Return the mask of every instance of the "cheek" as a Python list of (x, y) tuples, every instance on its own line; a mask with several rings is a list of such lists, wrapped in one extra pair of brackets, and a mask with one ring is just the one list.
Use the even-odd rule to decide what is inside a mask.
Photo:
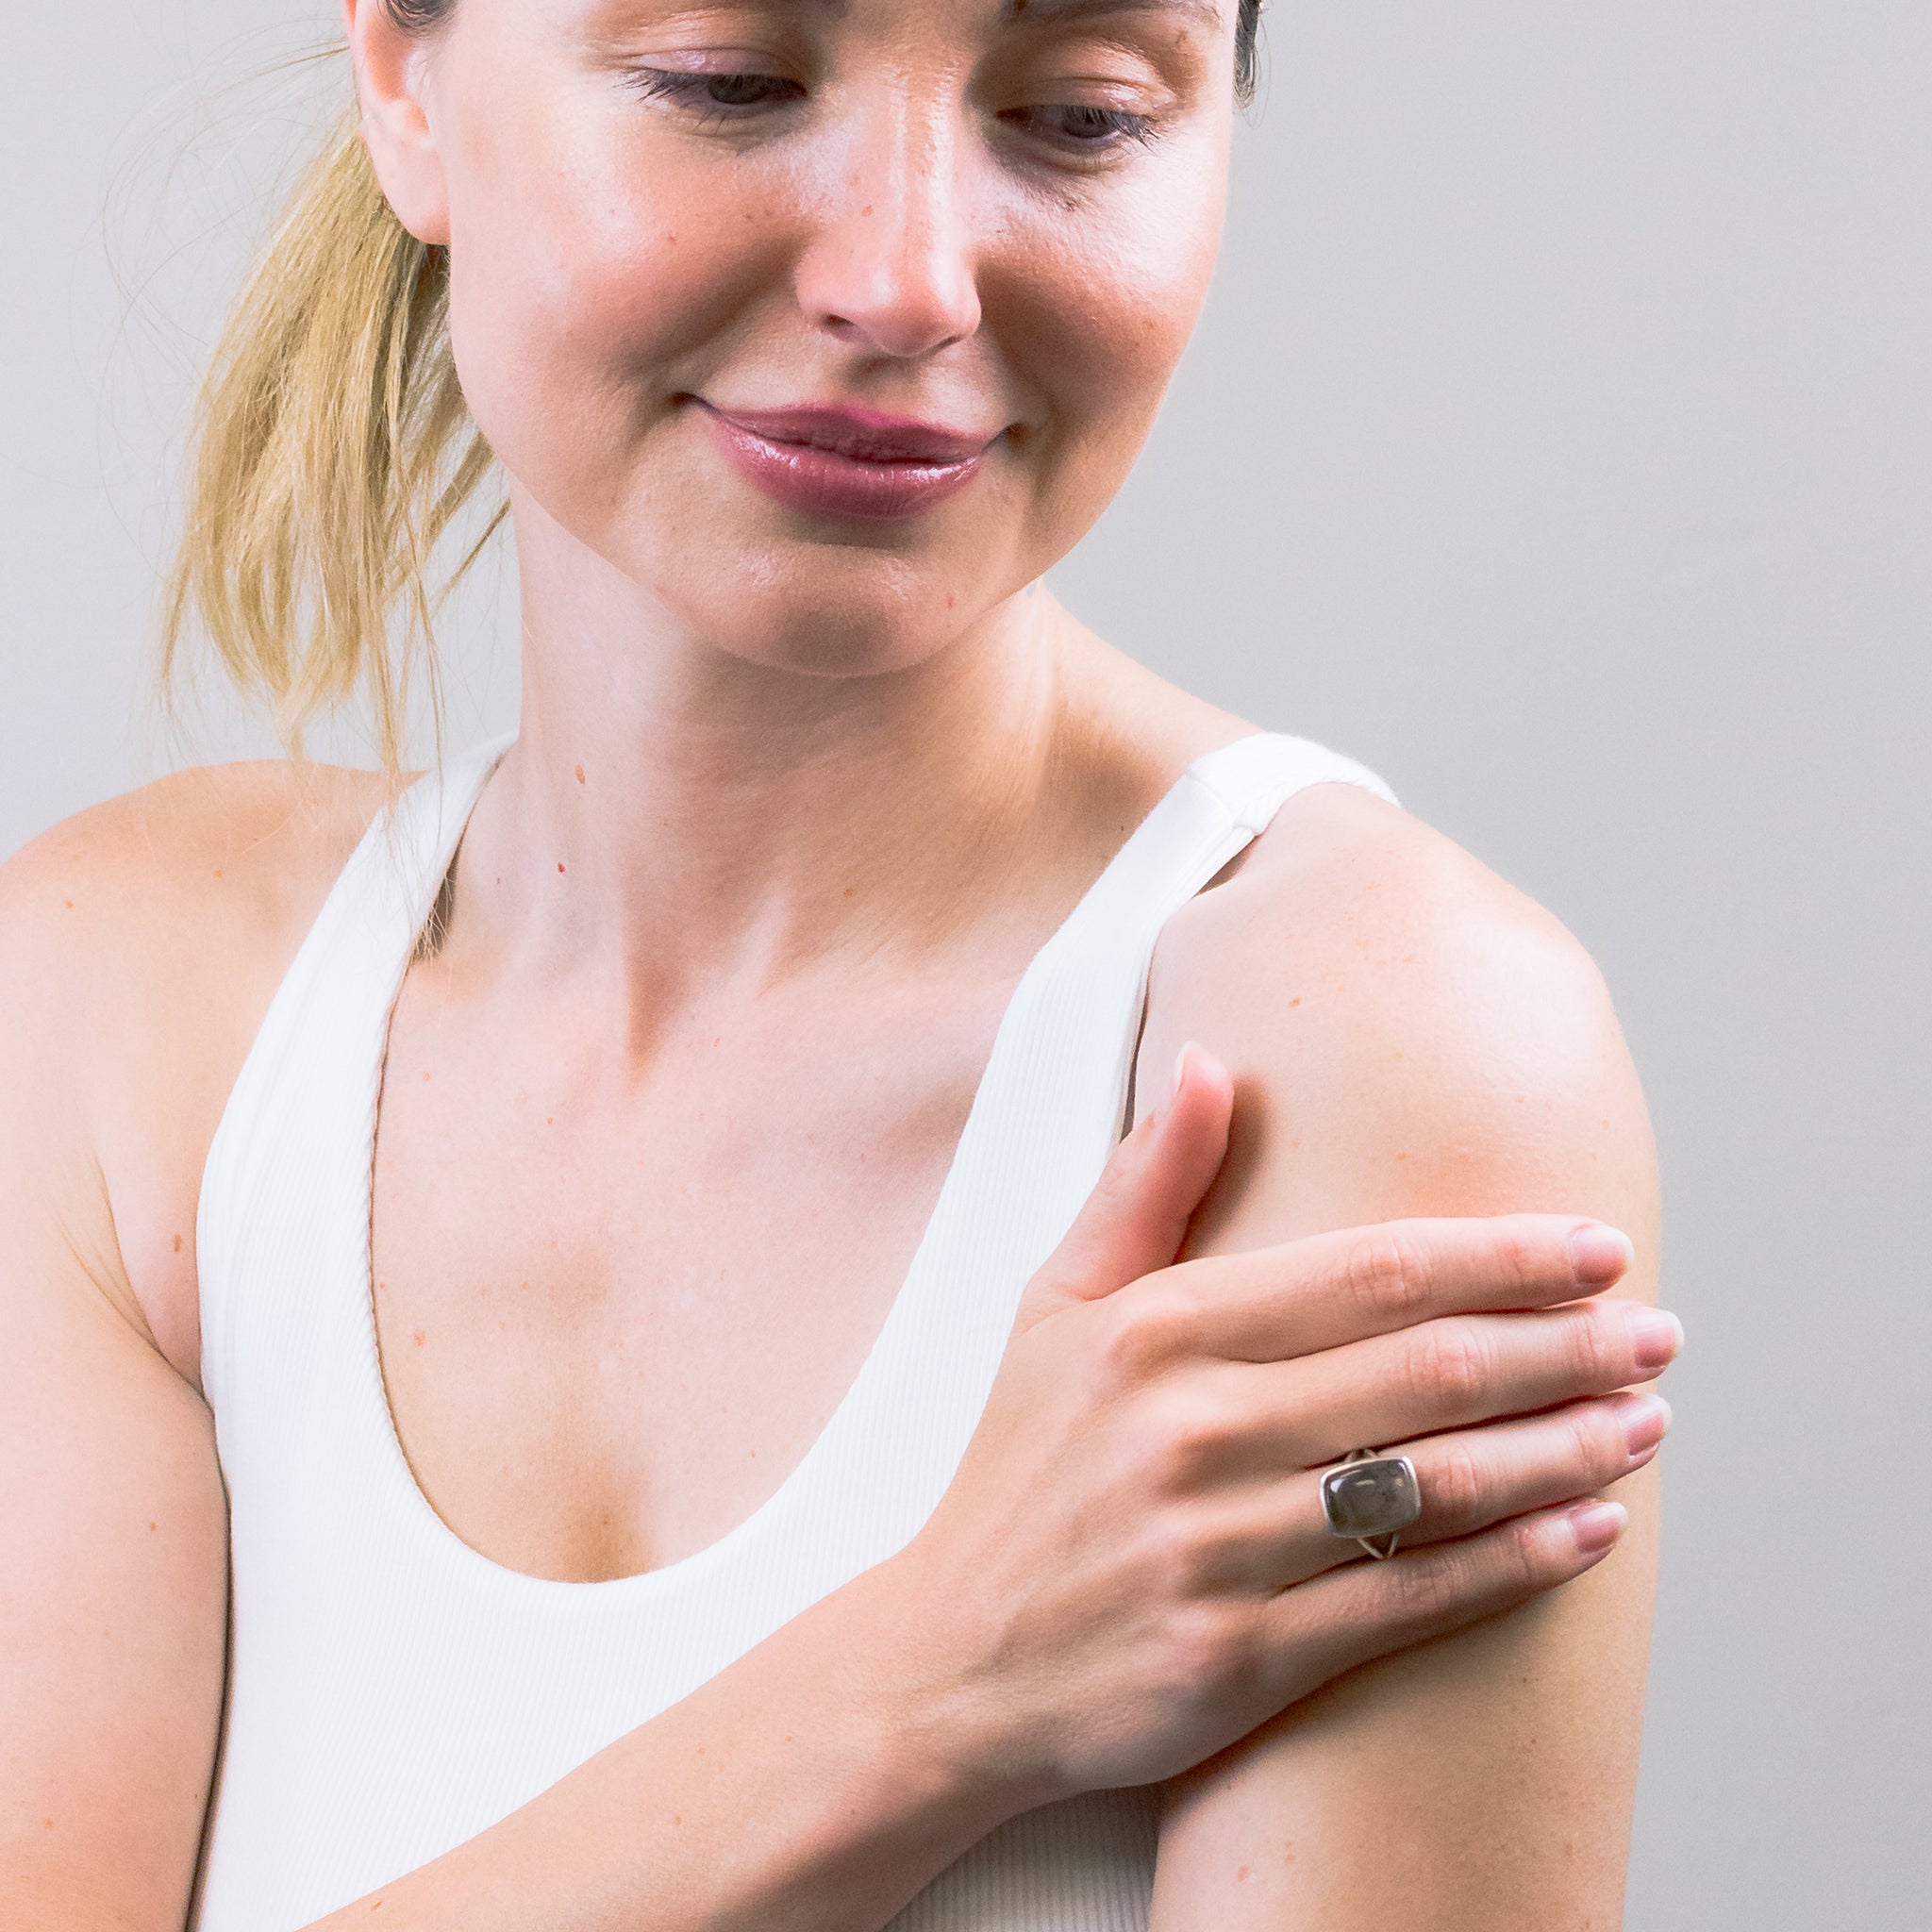
[(666, 397), (692, 358), (717, 353), (782, 254), (780, 211), (742, 190), (721, 207), (712, 170), (630, 151), (623, 126), (540, 107), (523, 118), (464, 134), (451, 175), (451, 328), (458, 367), (472, 411), (499, 458), (542, 498), (560, 489), (573, 497), (600, 475), (608, 487), (629, 450), (664, 412)]
[(1216, 142), (1204, 138), (1190, 154), (1167, 154), (1132, 190), (1080, 210), (1036, 209), (1016, 223), (986, 275), (987, 316), (1004, 313), (1016, 354), (1044, 405), (1049, 488), (1066, 494), (1071, 516), (1095, 516), (1122, 481), (1147, 435), (1206, 299), (1218, 246), (1224, 199), (1224, 171)]

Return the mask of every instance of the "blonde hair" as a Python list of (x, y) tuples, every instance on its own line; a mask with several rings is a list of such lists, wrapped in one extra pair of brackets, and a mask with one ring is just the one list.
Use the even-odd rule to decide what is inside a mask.
[(194, 429), (185, 526), (163, 601), (161, 676), (172, 681), (196, 631), (239, 689), (264, 701), (285, 745), (299, 756), (306, 730), (323, 714), (361, 702), (377, 756), (393, 777), (400, 770), (414, 701), (424, 696), (441, 737), (441, 697), (432, 633), (436, 606), (475, 561), (506, 515), (501, 505), (469, 550), (433, 589), (431, 556), (492, 464), (462, 396), (449, 342), (446, 250), (423, 244), (405, 229), (384, 198), (355, 118), (346, 119), (308, 170), (233, 309), (201, 392)]

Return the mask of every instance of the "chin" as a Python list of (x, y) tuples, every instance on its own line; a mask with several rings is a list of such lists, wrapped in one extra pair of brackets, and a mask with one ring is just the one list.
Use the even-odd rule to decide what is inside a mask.
[(944, 650), (1024, 583), (963, 582), (958, 573), (923, 567), (919, 559), (849, 550), (842, 553), (746, 557), (741, 553), (731, 567), (657, 575), (656, 593), (707, 646), (749, 663), (804, 675), (837, 678), (886, 675), (913, 669)]
[(920, 517), (887, 523), (858, 523), (803, 515), (751, 495), (734, 481), (682, 476), (629, 492), (618, 516), (575, 523), (576, 541), (598, 553), (693, 641), (746, 662), (813, 676), (842, 678), (889, 675), (913, 669), (957, 641), (1041, 575), (1064, 546), (1041, 544), (1058, 521), (997, 489)]

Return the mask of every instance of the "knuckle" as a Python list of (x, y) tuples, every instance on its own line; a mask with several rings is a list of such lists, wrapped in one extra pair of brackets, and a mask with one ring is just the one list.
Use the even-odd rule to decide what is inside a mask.
[(1552, 1581), (1546, 1543), (1537, 1519), (1520, 1519), (1506, 1525), (1492, 1541), (1493, 1585), (1496, 1595), (1505, 1602), (1522, 1601), (1547, 1588)]
[(1493, 1231), (1495, 1265), (1498, 1277), (1513, 1288), (1526, 1292), (1541, 1290), (1550, 1271), (1546, 1244), (1536, 1239), (1526, 1227), (1513, 1221), (1505, 1221)]
[(1410, 1345), (1409, 1371), (1414, 1394), (1426, 1405), (1459, 1414), (1479, 1404), (1491, 1382), (1490, 1353), (1474, 1327), (1461, 1322), (1439, 1322), (1418, 1329)]
[(1224, 1461), (1242, 1432), (1241, 1413), (1210, 1391), (1183, 1383), (1165, 1389), (1149, 1407), (1143, 1437), (1158, 1484), (1170, 1491), (1194, 1489)]
[(1466, 1442), (1451, 1439), (1441, 1446), (1436, 1465), (1425, 1486), (1431, 1515), (1442, 1528), (1453, 1531), (1472, 1525), (1481, 1519), (1486, 1490), (1485, 1474), (1480, 1459)]
[(1169, 1620), (1166, 1636), (1167, 1659), (1165, 1673), (1174, 1690), (1190, 1701), (1217, 1700), (1258, 1676), (1265, 1659), (1265, 1644), (1259, 1620), (1228, 1601), (1201, 1600), (1191, 1604)]
[(1198, 1541), (1184, 1523), (1171, 1514), (1161, 1514), (1149, 1524), (1141, 1540), (1139, 1556), (1147, 1593), (1155, 1601), (1191, 1607), (1198, 1597), (1205, 1566)]
[(1608, 1406), (1599, 1404), (1579, 1411), (1568, 1418), (1571, 1469), (1582, 1479), (1582, 1487), (1624, 1474), (1630, 1457), (1622, 1423)]
[(1399, 1560), (1378, 1566), (1385, 1596), (1385, 1609), (1391, 1621), (1400, 1627), (1427, 1629), (1439, 1625), (1469, 1595), (1469, 1564), (1466, 1553), (1453, 1549), (1434, 1549), (1407, 1563)]
[(1398, 1326), (1409, 1325), (1429, 1310), (1433, 1292), (1433, 1272), (1425, 1247), (1413, 1231), (1400, 1224), (1389, 1224), (1365, 1231), (1353, 1241), (1343, 1260), (1343, 1276), (1347, 1291), (1359, 1311), (1378, 1324), (1392, 1317)]
[(1191, 1323), (1185, 1293), (1164, 1283), (1113, 1297), (1106, 1306), (1102, 1319), (1099, 1350), (1102, 1366), (1115, 1385), (1126, 1387), (1142, 1385), (1169, 1366), (1183, 1350)]
[(1591, 1304), (1570, 1316), (1569, 1366), (1581, 1388), (1613, 1387), (1624, 1377), (1624, 1352), (1614, 1315)]

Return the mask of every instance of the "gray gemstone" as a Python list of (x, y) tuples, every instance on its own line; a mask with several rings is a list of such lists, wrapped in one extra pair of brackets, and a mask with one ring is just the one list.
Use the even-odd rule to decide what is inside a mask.
[(1322, 1494), (1328, 1525), (1334, 1534), (1353, 1539), (1383, 1537), (1414, 1524), (1421, 1514), (1421, 1499), (1413, 1467), (1406, 1457), (1383, 1457), (1341, 1465), (1327, 1471), (1322, 1481)]

